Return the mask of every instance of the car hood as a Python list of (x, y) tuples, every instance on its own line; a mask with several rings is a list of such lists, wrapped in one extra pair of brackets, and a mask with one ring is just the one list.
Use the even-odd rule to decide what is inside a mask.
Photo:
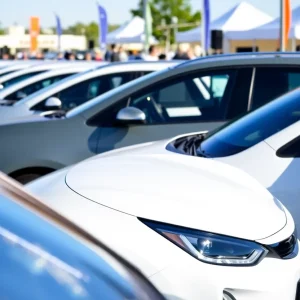
[(135, 147), (130, 147), (120, 150), (110, 152), (89, 159), (71, 168), (66, 177), (66, 184), (74, 191), (84, 197), (105, 206), (134, 216), (166, 223), (253, 240), (259, 240), (270, 236), (281, 230), (286, 224), (286, 216), (281, 204), (262, 186), (252, 177), (240, 170), (220, 162), (202, 158), (176, 154), (166, 151), (156, 151), (163, 148), (165, 142), (158, 142)]

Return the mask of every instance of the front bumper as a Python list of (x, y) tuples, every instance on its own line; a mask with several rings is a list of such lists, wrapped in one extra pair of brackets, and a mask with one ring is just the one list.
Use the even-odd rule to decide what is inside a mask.
[[(174, 263), (158, 273), (149, 278), (169, 299), (177, 299), (170, 295), (175, 295), (181, 299), (188, 299), (223, 300), (224, 291), (228, 292), (234, 297), (231, 299), (242, 300), (300, 300), (300, 284), (298, 284), (300, 277), (300, 256), (299, 254), (294, 258), (288, 260), (266, 257), (257, 265), (252, 267), (226, 267), (203, 264), (192, 257), (186, 259), (184, 263)], [(296, 291), (298, 295), (296, 299)]]

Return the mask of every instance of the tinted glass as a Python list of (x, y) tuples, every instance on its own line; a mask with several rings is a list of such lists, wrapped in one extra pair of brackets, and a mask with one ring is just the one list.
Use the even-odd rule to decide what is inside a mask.
[(238, 70), (234, 86), (230, 100), (227, 113), (227, 119), (231, 119), (236, 118), (236, 117), (246, 113), (248, 108), (249, 98), (250, 89), (252, 76), (253, 72), (253, 68), (244, 68), (246, 69), (242, 69)]
[(276, 152), (277, 156), (282, 157), (286, 157), (284, 158), (290, 157), (288, 158), (295, 157), (300, 157), (300, 139), (298, 136), (296, 139), (283, 146), (283, 147)]
[(66, 74), (55, 76), (38, 81), (23, 88), (22, 88), (15, 92), (5, 97), (4, 99), (11, 100), (20, 100), (37, 91), (46, 87), (50, 86), (50, 85), (59, 81), (75, 73), (68, 73), (70, 74)]
[(156, 86), (152, 86), (147, 92), (131, 97), (130, 105), (141, 109), (146, 115), (146, 120), (148, 124), (163, 123), (175, 123), (185, 121), (216, 120), (221, 120), (225, 119), (225, 111), (224, 106), (226, 107), (230, 95), (232, 82), (235, 72), (231, 71), (213, 72), (196, 74), (192, 76), (183, 76), (182, 78), (170, 81)]
[[(130, 72), (117, 74), (100, 76), (95, 78), (89, 79), (85, 81), (81, 82), (61, 91), (56, 94), (51, 96), (59, 98), (62, 102), (62, 109), (67, 111), (76, 107), (104, 93), (121, 85), (125, 83), (129, 80), (130, 73)], [(32, 110), (37, 110), (41, 111), (48, 110), (44, 105), (46, 98), (45, 100), (32, 108)]]
[(268, 67), (269, 68), (257, 68), (256, 73), (253, 94), (252, 105), (252, 109), (259, 107), (284, 94), (300, 86), (300, 69), (296, 68), (276, 67), (272, 68)]
[(46, 72), (46, 70), (44, 71), (38, 71), (25, 74), (18, 76), (1, 83), (4, 87), (6, 87), (11, 86), (11, 85), (21, 81), (25, 79), (29, 78), (33, 76), (41, 73)]
[(228, 124), (212, 133), (208, 135), (201, 145), (201, 149), (208, 157), (222, 157), (236, 154), (249, 148), (268, 138), (274, 134), (282, 130), (300, 120), (300, 90), (298, 89), (277, 99), (233, 122)]
[[(34, 300), (73, 299), (105, 299), (118, 300), (125, 299), (140, 300), (161, 299), (155, 290), (140, 277), (107, 252), (100, 248), (97, 254), (82, 243), (28, 210), (0, 194), (0, 247), (1, 251), (0, 270), (0, 289), (1, 299), (30, 299)], [(133, 273), (137, 278), (132, 278)]]

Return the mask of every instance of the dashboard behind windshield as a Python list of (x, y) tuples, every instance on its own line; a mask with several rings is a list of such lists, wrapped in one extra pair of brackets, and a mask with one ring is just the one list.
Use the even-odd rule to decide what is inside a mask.
[(224, 126), (209, 134), (201, 144), (201, 151), (205, 153), (208, 157), (223, 157), (233, 155), (241, 152), (257, 144), (300, 120), (300, 89), (297, 89), (247, 114), (238, 120), (228, 123)]

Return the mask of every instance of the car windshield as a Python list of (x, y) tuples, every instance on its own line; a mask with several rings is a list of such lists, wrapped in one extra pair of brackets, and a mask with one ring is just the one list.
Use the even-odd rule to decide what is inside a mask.
[(209, 133), (198, 149), (199, 153), (203, 154), (208, 157), (221, 157), (233, 155), (241, 152), (257, 144), (300, 120), (300, 89), (297, 89), (257, 109), (234, 121), (233, 121), (214, 131)]

